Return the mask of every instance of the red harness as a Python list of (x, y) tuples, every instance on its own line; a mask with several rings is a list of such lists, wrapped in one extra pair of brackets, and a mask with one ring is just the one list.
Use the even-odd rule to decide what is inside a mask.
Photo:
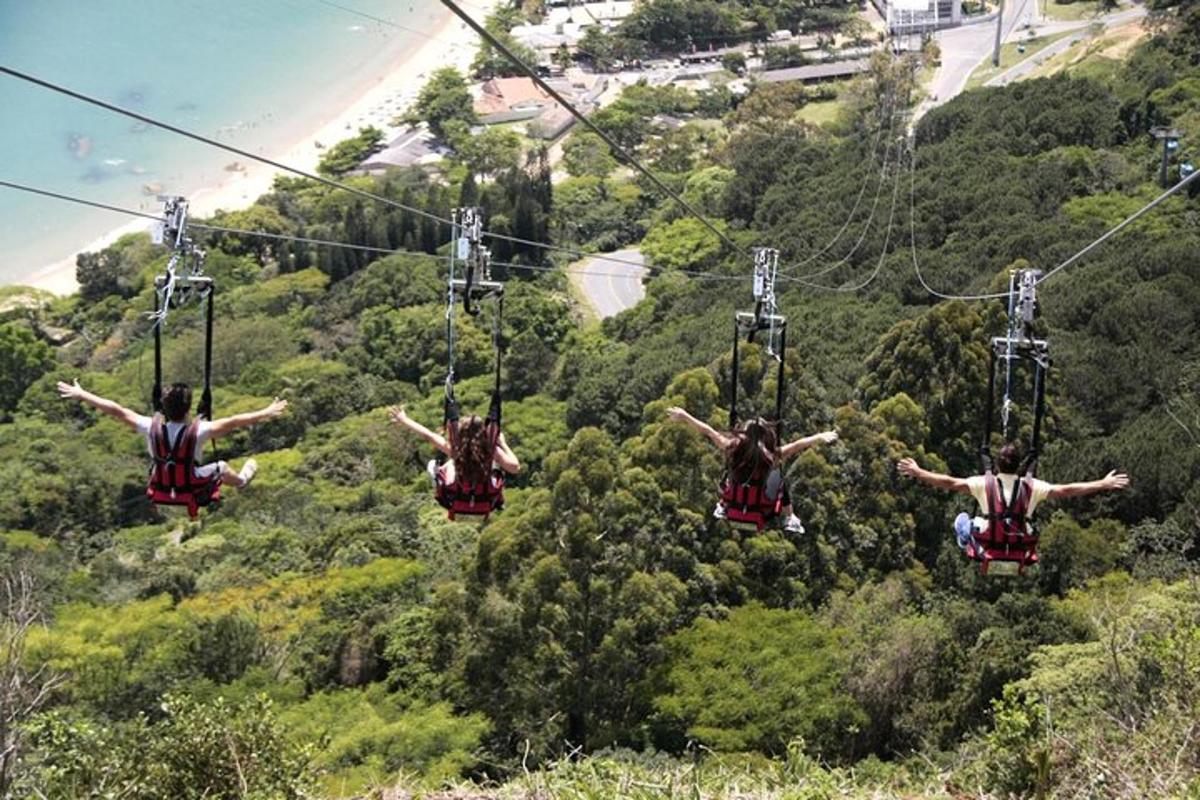
[[(463, 479), (461, 470), (456, 466), (456, 480), (448, 485), (442, 480), (440, 470), (436, 481), (435, 498), (438, 503), (448, 510), (448, 518), (453, 521), (457, 515), (480, 516), (486, 518), (494, 511), (500, 510), (504, 504), (504, 474), (499, 470), (493, 469), (480, 481), (468, 482)], [(488, 433), (489, 452), (494, 453), (498, 442), (500, 431), (497, 425), (489, 421), (487, 425)]]
[(995, 562), (1005, 562), (1016, 565), (1016, 573), (1023, 573), (1026, 567), (1037, 563), (1039, 559), (1036, 550), (1038, 539), (1036, 531), (1027, 519), (1033, 489), (1031, 480), (1024, 477), (1018, 479), (1012, 498), (1006, 498), (1001, 484), (997, 476), (989, 472), (985, 476), (985, 489), (988, 503), (987, 526), (984, 530), (974, 535), (972, 543), (967, 550), (968, 556), (981, 562), (981, 574), (987, 574), (990, 565)]
[(766, 482), (770, 470), (755, 469), (749, 480), (737, 481), (732, 474), (728, 474), (721, 487), (721, 501), (725, 510), (725, 519), (733, 527), (760, 531), (781, 512), (785, 493), (782, 487), (774, 499), (768, 497), (766, 490)]
[(171, 442), (166, 422), (161, 414), (155, 413), (150, 428), (150, 441), (153, 460), (146, 494), (152, 503), (160, 505), (186, 506), (190, 517), (197, 518), (199, 507), (206, 506), (216, 507), (220, 502), (220, 475), (204, 478), (195, 475), (195, 458), (198, 435), (199, 419), (195, 419), (180, 432), (174, 443)]

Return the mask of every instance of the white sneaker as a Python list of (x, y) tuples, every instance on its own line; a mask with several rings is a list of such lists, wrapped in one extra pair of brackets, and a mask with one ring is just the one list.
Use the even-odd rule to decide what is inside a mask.
[(255, 459), (251, 458), (246, 461), (239, 473), (239, 477), (243, 482), (244, 486), (249, 484), (257, 472), (257, 463)]
[(438, 480), (438, 463), (436, 459), (431, 459), (427, 464), (426, 471), (430, 479), (436, 487)]
[(805, 533), (805, 529), (800, 519), (795, 514), (791, 514), (785, 521), (784, 525), (784, 529), (788, 532), (797, 534), (801, 534)]
[(718, 502), (712, 513), (712, 516), (717, 519), (726, 519), (726, 510), (722, 502)]

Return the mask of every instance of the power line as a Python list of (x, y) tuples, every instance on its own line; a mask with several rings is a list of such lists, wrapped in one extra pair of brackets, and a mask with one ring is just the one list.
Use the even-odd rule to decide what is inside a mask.
[(495, 36), (465, 12), (452, 0), (441, 0), (447, 7), (511, 62), (527, 74), (537, 85), (577, 119), (602, 138), (611, 149), (639, 171), (736, 252), (746, 252), (739, 245), (630, 154), (598, 126), (579, 111)]

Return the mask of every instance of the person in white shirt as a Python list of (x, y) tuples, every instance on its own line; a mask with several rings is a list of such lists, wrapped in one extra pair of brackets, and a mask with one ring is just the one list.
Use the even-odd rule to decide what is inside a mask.
[[(286, 411), (288, 403), (276, 397), (271, 404), (261, 410), (210, 421), (202, 419), (198, 421), (194, 458), (193, 474), (198, 478), (209, 479), (219, 475), (221, 484), (241, 488), (246, 486), (254, 476), (258, 465), (253, 458), (247, 460), (240, 471), (234, 471), (224, 460), (206, 464), (200, 463), (204, 443), (240, 429), (278, 417)], [(155, 457), (152, 438), (153, 418), (140, 414), (117, 403), (87, 391), (76, 380), (71, 383), (58, 382), (57, 387), (61, 397), (78, 400), (127, 425), (145, 438), (151, 458)], [(186, 383), (174, 383), (164, 392), (162, 400), (162, 414), (169, 440), (175, 442), (192, 422), (189, 418), (193, 393)]]
[[(1123, 473), (1110, 471), (1104, 478), (1092, 481), (1066, 484), (1052, 484), (1036, 478), (1024, 477), (1030, 491), (1025, 517), (1030, 517), (1041, 501), (1081, 497), (1105, 491), (1123, 490), (1129, 485), (1129, 478)], [(978, 475), (967, 478), (960, 478), (923, 469), (911, 458), (903, 458), (897, 465), (901, 473), (934, 487), (973, 496), (979, 505), (979, 516), (986, 518), (992, 511), (989, 507), (986, 475)], [(1011, 443), (1005, 445), (996, 456), (995, 463), (999, 486), (1005, 498), (1012, 497), (1022, 457), (1017, 447)], [(955, 524), (959, 546), (965, 549), (970, 543), (973, 524), (968, 514), (959, 514)]]

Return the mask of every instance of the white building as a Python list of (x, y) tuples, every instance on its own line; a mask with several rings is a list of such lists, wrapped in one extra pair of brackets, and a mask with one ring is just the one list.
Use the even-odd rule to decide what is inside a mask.
[(895, 33), (908, 34), (957, 26), (961, 24), (961, 0), (871, 0), (885, 19), (889, 30)]

